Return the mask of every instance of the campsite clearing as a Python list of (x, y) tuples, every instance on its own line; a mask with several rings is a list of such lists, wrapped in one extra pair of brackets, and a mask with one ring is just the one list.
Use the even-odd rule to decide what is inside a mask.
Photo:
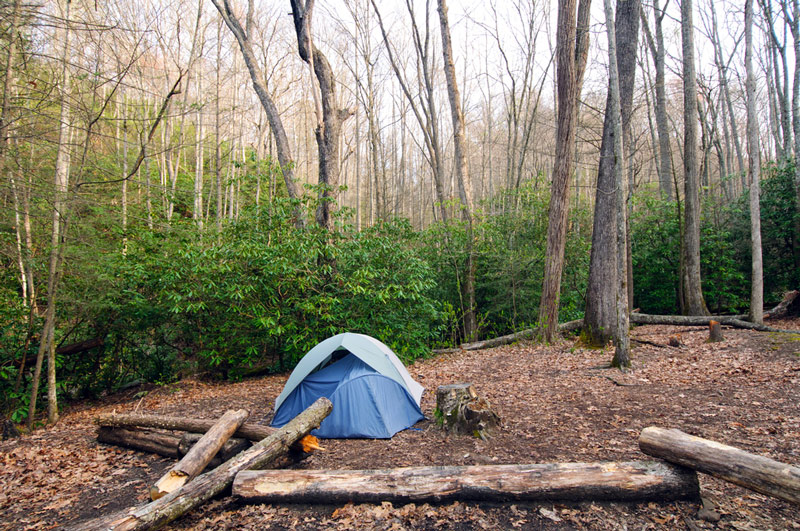
[[(408, 372), (426, 388), (421, 410), (430, 418), (388, 440), (326, 440), (326, 452), (317, 452), (299, 466), (304, 469), (353, 469), (440, 465), (470, 465), (648, 459), (638, 448), (638, 435), (646, 425), (675, 428), (796, 465), (800, 457), (800, 342), (785, 335), (726, 329), (724, 342), (706, 344), (706, 327), (641, 326), (634, 330), (634, 371), (623, 373), (597, 368), (610, 360), (610, 352), (586, 350), (569, 340), (548, 346), (525, 343), (472, 352), (456, 352), (417, 362)], [(149, 499), (148, 488), (174, 464), (175, 460), (96, 443), (92, 419), (103, 413), (139, 412), (215, 418), (227, 409), (246, 408), (252, 412), (248, 422), (267, 420), (288, 374), (225, 384), (191, 381), (150, 389), (132, 389), (97, 402), (72, 405), (57, 425), (0, 445), (0, 529), (37, 529), (74, 523)], [(717, 528), (791, 529), (800, 527), (798, 507), (701, 474), (701, 493), (711, 508), (699, 515), (700, 504), (687, 502), (632, 504), (610, 503), (545, 504), (525, 503), (368, 504), (350, 505), (241, 505), (227, 497), (214, 500), (171, 525), (168, 529), (373, 529), (577, 528), (586, 529), (644, 528), (653, 529)], [(442, 433), (433, 420), (436, 386), (460, 381), (472, 381), (478, 393), (487, 397), (504, 422), (496, 435), (487, 441)], [(670, 336), (680, 333), (683, 348), (650, 345), (666, 345)], [(772, 326), (800, 329), (800, 320), (784, 320)]]

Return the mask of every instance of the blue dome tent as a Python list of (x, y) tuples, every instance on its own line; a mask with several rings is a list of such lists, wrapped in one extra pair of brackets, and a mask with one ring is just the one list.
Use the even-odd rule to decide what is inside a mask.
[(424, 418), (420, 408), (420, 401), (424, 388), (412, 378), (395, 353), (380, 341), (362, 334), (343, 333), (324, 340), (308, 352), (299, 362), (276, 401), (272, 427), (282, 427), (318, 398), (324, 396), (333, 402), (333, 411), (312, 434), (322, 438), (390, 438), (396, 433), (411, 426)]

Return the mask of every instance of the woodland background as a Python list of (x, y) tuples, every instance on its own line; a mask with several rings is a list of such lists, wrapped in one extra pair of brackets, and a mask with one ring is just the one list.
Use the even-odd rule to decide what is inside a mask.
[[(605, 18), (596, 5), (590, 10), (586, 72), (577, 86), (574, 141), (565, 149), (571, 162), (565, 203), (558, 207), (567, 218), (558, 297), (542, 297), (546, 264), (556, 260), (547, 243), (557, 145), (557, 3), (544, 1), (454, 2), (448, 14), (464, 130), (459, 156), (456, 121), (451, 122), (440, 18), (433, 2), (320, 2), (298, 26), (298, 3), (125, 0), (37, 2), (0, 0), (0, 171), (0, 409), (15, 422), (33, 421), (31, 400), (45, 393), (40, 370), (50, 371), (49, 399), (92, 396), (137, 382), (170, 382), (192, 373), (235, 380), (258, 372), (288, 370), (316, 342), (344, 330), (371, 334), (409, 361), (440, 347), (542, 325), (542, 301), (555, 304), (560, 321), (582, 318), (589, 300), (589, 269), (596, 207), (609, 73)], [(760, 158), (759, 191), (765, 301), (776, 301), (800, 283), (800, 173), (795, 164), (800, 138), (800, 11), (797, 0), (767, 1), (754, 6), (753, 73), (757, 144), (748, 143), (744, 11), (737, 1), (624, 1), (640, 28), (617, 43), (634, 46), (627, 58), (635, 73), (623, 148), (632, 296), (630, 307), (651, 313), (690, 313), (685, 296), (686, 149), (697, 155), (700, 272), (704, 305), (713, 313), (747, 313), (751, 301), (750, 161)], [(686, 148), (684, 44), (687, 30), (696, 46), (697, 140)], [(333, 104), (341, 134), (323, 150), (314, 135)], [(283, 141), (252, 83), (257, 78), (285, 128)], [(259, 68), (246, 66), (236, 23)], [(686, 25), (686, 4), (695, 21)]]

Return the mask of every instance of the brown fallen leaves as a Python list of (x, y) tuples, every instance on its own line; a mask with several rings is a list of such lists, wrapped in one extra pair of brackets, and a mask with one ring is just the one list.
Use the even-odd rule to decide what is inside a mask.
[[(785, 335), (726, 329), (724, 342), (706, 344), (707, 329), (643, 325), (633, 330), (635, 338), (662, 345), (679, 332), (682, 346), (669, 348), (634, 342), (633, 370), (626, 373), (600, 368), (611, 360), (612, 351), (586, 350), (571, 340), (548, 346), (526, 343), (480, 351), (450, 353), (419, 362), (409, 372), (428, 389), (422, 401), (423, 412), (432, 420), (437, 385), (471, 381), (478, 393), (487, 398), (504, 421), (496, 436), (487, 441), (445, 434), (429, 419), (389, 440), (321, 440), (326, 452), (316, 452), (299, 466), (309, 468), (381, 468), (416, 465), (446, 465), (644, 459), (636, 444), (640, 430), (649, 425), (672, 427), (787, 462), (800, 463), (800, 341)], [(171, 460), (97, 444), (91, 419), (100, 413), (133, 411), (214, 418), (230, 408), (249, 408), (252, 421), (267, 420), (288, 374), (228, 384), (187, 381), (150, 390), (143, 398), (136, 389), (107, 399), (103, 404), (73, 404), (56, 427), (0, 444), (0, 529), (41, 529), (57, 527), (119, 509), (146, 498), (148, 486), (172, 464)], [(698, 518), (699, 503), (604, 504), (477, 504), (469, 503), (392, 505), (296, 506), (242, 505), (229, 498), (219, 498), (171, 525), (171, 529), (529, 529), (707, 529), (719, 526), (742, 529), (800, 529), (800, 511), (790, 505), (701, 475), (702, 494), (712, 500), (721, 519), (717, 525)], [(800, 320), (784, 320), (770, 325), (783, 328), (800, 328)]]

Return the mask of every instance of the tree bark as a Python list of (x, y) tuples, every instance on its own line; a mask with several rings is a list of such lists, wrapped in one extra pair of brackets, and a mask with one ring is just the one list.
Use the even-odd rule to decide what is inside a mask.
[(569, 180), (572, 174), (572, 161), (575, 132), (577, 90), (576, 85), (576, 63), (575, 58), (576, 36), (576, 0), (564, 0), (559, 2), (557, 28), (557, 93), (558, 101), (557, 116), (555, 160), (548, 217), (548, 225), (544, 277), (538, 319), (544, 341), (553, 342), (557, 336), (558, 314), (560, 299), (561, 278), (563, 269), (569, 202), (568, 197)]
[(54, 175), (54, 193), (51, 238), (47, 288), (47, 304), (43, 329), (40, 335), (40, 343), (35, 366), (28, 416), (28, 428), (32, 427), (36, 411), (39, 383), (42, 364), (46, 354), (48, 361), (48, 422), (55, 423), (58, 418), (56, 383), (54, 338), (55, 326), (55, 312), (63, 231), (65, 230), (66, 196), (68, 189), (70, 165), (70, 97), (69, 93), (71, 85), (69, 62), (71, 33), (70, 22), (70, 0), (62, 0), (59, 4), (65, 23), (63, 34), (60, 89), (61, 95), (58, 142)]
[[(272, 98), (264, 85), (265, 76), (255, 57), (249, 35), (245, 31), (234, 14), (229, 0), (211, 0), (236, 39), (239, 46), (251, 79), (252, 85), (267, 116), (275, 141), (277, 157), (289, 197), (293, 199), (299, 198), (300, 193), (294, 179), (294, 161), (291, 153), (291, 149), (281, 116)], [(297, 221), (298, 225), (303, 225), (302, 211), (298, 208), (295, 213), (298, 217)], [(249, 13), (252, 13), (253, 0), (249, 0)]]
[(710, 320), (709, 323), (709, 338), (706, 342), (719, 342), (724, 341), (721, 325), (718, 321)]
[(763, 324), (764, 289), (760, 213), (760, 151), (758, 118), (756, 108), (756, 81), (753, 69), (753, 0), (745, 0), (745, 34), (746, 48), (745, 52), (747, 117), (748, 171), (750, 180), (750, 203), (751, 253), (751, 290), (749, 320), (757, 324)]
[[(611, 365), (620, 368), (625, 368), (631, 366), (629, 331), (627, 236), (626, 224), (627, 212), (627, 184), (623, 151), (623, 121), (621, 107), (620, 84), (616, 38), (620, 36), (624, 47), (623, 53), (632, 54), (630, 68), (632, 78), (635, 71), (635, 59), (638, 37), (638, 17), (639, 7), (636, 1), (628, 2), (626, 7), (628, 12), (621, 33), (616, 31), (611, 0), (604, 0), (604, 6), (609, 48), (609, 94), (606, 114), (609, 118), (609, 125), (613, 147), (613, 165), (615, 205), (616, 214), (614, 219), (616, 232), (615, 244), (615, 274), (616, 278), (614, 283), (615, 319), (613, 334), (615, 346), (615, 352)], [(632, 95), (632, 81), (629, 89)]]
[[(616, 250), (617, 240), (617, 185), (614, 172), (616, 156), (614, 150), (615, 145), (611, 93), (609, 89), (604, 120), (599, 162), (589, 272), (583, 333), (583, 337), (592, 345), (603, 346), (613, 337), (617, 328), (616, 321), (618, 283)], [(640, 0), (620, 0), (617, 4), (615, 23), (618, 48), (615, 55), (619, 73), (619, 105), (617, 115), (621, 114), (621, 129), (626, 129), (629, 125), (632, 113), (632, 100), (635, 77)]]
[(155, 529), (167, 524), (200, 505), (230, 487), (237, 473), (244, 470), (263, 467), (279, 456), (285, 454), (292, 444), (320, 425), (321, 421), (329, 414), (332, 408), (330, 401), (325, 398), (320, 398), (286, 425), (248, 450), (227, 461), (212, 471), (202, 475), (183, 487), (149, 504), (79, 524), (69, 529), (76, 530), (104, 530), (127, 531)]
[(233, 485), (233, 494), (250, 503), (377, 503), (389, 501), (395, 503), (443, 502), (452, 500), (505, 501), (663, 501), (697, 499), (699, 492), (696, 472), (657, 461), (633, 461), (628, 462), (574, 463), (557, 463), (516, 465), (421, 467), (375, 470), (297, 470), (245, 471), (238, 474)]
[(152, 500), (156, 500), (182, 487), (201, 473), (245, 420), (250, 415), (247, 410), (228, 410), (191, 448), (178, 463), (174, 466), (151, 487), (150, 494)]
[(743, 320), (746, 316), (742, 315), (728, 316), (691, 316), (669, 315), (652, 315), (636, 313), (631, 313), (631, 322), (637, 324), (665, 325), (684, 326), (707, 326), (711, 320), (718, 321), (723, 325), (732, 326), (738, 328), (769, 332), (775, 332), (796, 334), (800, 334), (800, 331), (779, 329), (760, 324), (748, 322)]
[(316, 76), (319, 87), (319, 94), (312, 83), (312, 93), (315, 97), (318, 110), (318, 122), (315, 132), (318, 147), (319, 165), (320, 202), (316, 214), (316, 220), (319, 225), (329, 229), (333, 228), (332, 212), (335, 208), (339, 182), (339, 142), (342, 124), (351, 114), (347, 109), (339, 108), (335, 92), (335, 81), (332, 69), (326, 57), (314, 44), (311, 37), (311, 23), (313, 12), (314, 0), (306, 0), (303, 7), (301, 0), (290, 0), (294, 24), (298, 42), (298, 51), (301, 59), (308, 64)]
[(685, 225), (683, 247), (685, 258), (685, 283), (684, 294), (687, 315), (707, 315), (708, 311), (702, 293), (700, 262), (700, 215), (699, 178), (697, 166), (697, 122), (698, 118), (694, 42), (693, 7), (692, 0), (683, 0), (681, 4), (681, 24), (682, 46), (684, 116), (684, 157)]
[(794, 290), (785, 293), (781, 302), (775, 307), (768, 311), (764, 318), (771, 318), (782, 317), (787, 315), (800, 314), (800, 291)]
[(463, 212), (463, 217), (467, 223), (467, 236), (466, 247), (467, 259), (463, 292), (467, 303), (467, 307), (464, 312), (464, 332), (466, 338), (473, 339), (478, 333), (477, 313), (475, 291), (475, 259), (473, 229), (473, 196), (471, 178), (468, 171), (467, 162), (467, 152), (464, 114), (461, 107), (461, 99), (457, 83), (447, 11), (446, 0), (438, 0), (438, 8), (442, 40), (445, 73), (454, 132), (454, 143), (455, 171)]
[[(462, 344), (456, 348), (446, 349), (436, 349), (432, 351), (435, 354), (451, 352), (455, 352), (463, 350), (469, 351), (478, 350), (509, 344), (522, 340), (535, 338), (539, 330), (537, 329), (527, 329), (522, 331), (486, 340)], [(580, 319), (558, 324), (559, 333), (573, 332), (581, 328), (584, 320)]]
[(133, 429), (120, 427), (102, 426), (98, 429), (97, 438), (99, 442), (157, 454), (165, 457), (176, 458), (180, 457), (179, 448), (181, 437), (175, 434), (159, 432), (147, 429)]
[[(215, 420), (183, 417), (135, 414), (106, 414), (95, 418), (94, 423), (100, 426), (127, 428), (131, 427), (150, 428), (185, 431), (195, 433), (204, 433), (211, 429), (215, 423)], [(263, 425), (251, 423), (244, 423), (234, 432), (233, 437), (245, 438), (252, 441), (259, 441), (275, 433), (276, 429)]]
[(640, 449), (646, 454), (661, 458), (678, 465), (691, 468), (703, 473), (709, 474), (763, 494), (777, 497), (795, 504), (800, 504), (800, 468), (765, 457), (749, 453), (734, 447), (687, 434), (678, 430), (649, 427), (644, 429), (640, 435), (639, 442)]

